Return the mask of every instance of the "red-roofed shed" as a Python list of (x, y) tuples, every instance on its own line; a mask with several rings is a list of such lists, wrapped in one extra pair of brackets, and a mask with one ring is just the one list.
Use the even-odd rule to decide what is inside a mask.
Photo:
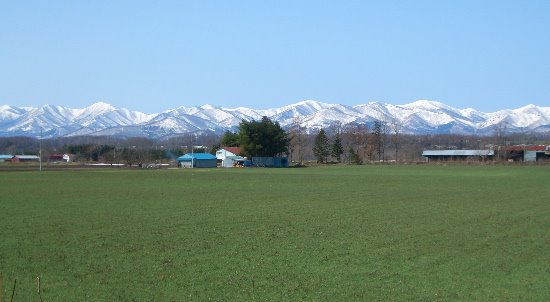
[(547, 148), (547, 146), (543, 145), (517, 145), (513, 146), (510, 146), (505, 148), (505, 151), (545, 151)]
[(232, 156), (236, 156), (240, 154), (241, 150), (241, 148), (239, 147), (224, 147), (221, 149), (224, 149), (232, 153), (233, 154), (235, 154)]
[(550, 160), (550, 146), (540, 145), (517, 145), (513, 146), (505, 147), (505, 156), (508, 160), (529, 162), (542, 161)]

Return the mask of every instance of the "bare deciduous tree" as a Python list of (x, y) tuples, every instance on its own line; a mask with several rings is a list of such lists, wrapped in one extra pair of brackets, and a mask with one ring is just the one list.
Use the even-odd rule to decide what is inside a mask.
[(403, 126), (401, 122), (397, 119), (395, 118), (391, 120), (390, 126), (393, 133), (393, 143), (395, 154), (395, 161), (397, 162), (400, 160), (399, 155), (399, 149), (401, 141), (401, 130)]
[(302, 125), (302, 118), (298, 116), (293, 119), (292, 124), (288, 130), (290, 142), (289, 146), (290, 160), (296, 162), (300, 165), (303, 165), (304, 158), (305, 144), (305, 129)]

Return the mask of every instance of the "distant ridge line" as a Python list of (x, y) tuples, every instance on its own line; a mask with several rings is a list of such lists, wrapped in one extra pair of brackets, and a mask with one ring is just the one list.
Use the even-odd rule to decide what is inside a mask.
[(153, 114), (148, 114), (114, 106), (104, 102), (98, 102), (84, 108), (76, 109), (53, 105), (46, 105), (39, 107), (19, 107), (7, 105), (0, 105), (0, 136), (39, 136), (41, 130), (44, 137), (62, 137), (86, 135), (105, 135), (161, 138), (193, 133), (222, 133), (228, 130), (234, 131), (242, 120), (256, 120), (266, 116), (287, 128), (298, 123), (310, 131), (322, 128), (327, 128), (338, 124), (342, 126), (361, 124), (371, 125), (377, 119), (393, 125), (398, 125), (402, 133), (415, 134), (468, 134), (489, 135), (496, 131), (513, 132), (550, 132), (550, 107), (542, 107), (529, 105), (514, 109), (505, 109), (488, 113), (479, 111), (472, 108), (458, 109), (437, 101), (419, 100), (405, 105), (395, 105), (379, 102), (371, 102), (353, 106), (325, 103), (313, 100), (306, 100), (292, 104), (270, 109), (227, 108), (206, 104), (201, 106), (180, 107)]

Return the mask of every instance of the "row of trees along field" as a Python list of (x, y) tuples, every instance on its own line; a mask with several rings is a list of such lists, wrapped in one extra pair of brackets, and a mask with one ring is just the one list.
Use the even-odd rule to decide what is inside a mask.
[(76, 162), (90, 162), (122, 163), (131, 165), (139, 163), (158, 162), (168, 162), (187, 152), (214, 152), (221, 146), (240, 146), (245, 157), (287, 155), (290, 162), (297, 164), (313, 161), (321, 163), (340, 162), (351, 164), (384, 161), (412, 162), (421, 160), (422, 151), (428, 149), (494, 149), (499, 156), (499, 150), (504, 146), (520, 144), (550, 144), (550, 134), (538, 133), (509, 133), (495, 130), (494, 135), (484, 136), (447, 134), (427, 135), (414, 135), (402, 133), (399, 124), (376, 121), (371, 124), (351, 124), (343, 126), (340, 122), (318, 130), (305, 129), (298, 118), (285, 130), (276, 122), (265, 117), (258, 121), (242, 121), (236, 132), (227, 131), (223, 134), (209, 133), (193, 133), (162, 139), (88, 136), (44, 139), (40, 142), (38, 138), (22, 137), (0, 137), (0, 154), (39, 154), (39, 144), (42, 148), (43, 160), (47, 160), (49, 155), (63, 153), (72, 154)]
[[(386, 124), (380, 121), (374, 121), (372, 131), (365, 125), (358, 125), (343, 127), (338, 124), (328, 130), (321, 128), (315, 136), (312, 150), (315, 158), (318, 163), (337, 162), (344, 162), (356, 164), (360, 164), (366, 161), (372, 161), (376, 159), (380, 161), (387, 159), (386, 155), (386, 151), (389, 147), (387, 128)], [(399, 136), (399, 131), (396, 131), (392, 141), (394, 149), (394, 155), (393, 159), (396, 159), (402, 143)], [(294, 140), (299, 143), (302, 140)], [(298, 145), (295, 149), (301, 149)]]
[(40, 144), (42, 148), (43, 161), (47, 161), (49, 156), (53, 154), (71, 154), (71, 161), (78, 162), (90, 162), (121, 163), (129, 165), (136, 165), (140, 163), (168, 162), (188, 152), (193, 148), (195, 152), (207, 152), (203, 146), (198, 145), (198, 142), (208, 142), (212, 144), (219, 140), (219, 135), (209, 135), (195, 136), (191, 135), (176, 137), (163, 140), (154, 140), (146, 138), (130, 138), (106, 136), (90, 136), (43, 139), (40, 143), (38, 138), (22, 137), (8, 137), (0, 138), (0, 154), (31, 154), (38, 155)]
[(421, 155), (423, 150), (433, 149), (437, 150), (446, 149), (490, 149), (495, 151), (497, 160), (502, 158), (506, 146), (522, 144), (543, 144), (548, 145), (550, 141), (550, 133), (536, 133), (532, 132), (508, 133), (497, 127), (492, 135), (427, 134), (423, 135), (415, 135), (403, 133), (401, 124), (397, 122), (386, 122), (377, 120), (370, 124), (349, 124), (344, 126), (340, 123), (335, 123), (328, 127), (320, 129), (312, 133), (303, 128), (301, 120), (296, 120), (287, 130), (290, 138), (289, 155), (292, 162), (300, 163), (313, 160), (319, 163), (340, 162), (351, 164), (386, 161), (409, 162), (421, 161)]

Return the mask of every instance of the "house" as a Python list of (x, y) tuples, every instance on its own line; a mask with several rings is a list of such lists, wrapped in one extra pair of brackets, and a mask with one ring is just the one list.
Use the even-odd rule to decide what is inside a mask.
[(181, 156), (176, 159), (181, 167), (186, 168), (217, 168), (217, 161), (216, 156), (208, 153), (188, 153), (182, 156)]
[(239, 155), (242, 149), (239, 147), (224, 147), (216, 151), (216, 156), (218, 163), (221, 167), (229, 167), (242, 166), (242, 162), (243, 162), (247, 159)]
[(56, 163), (58, 162), (62, 162), (66, 163), (70, 161), (70, 156), (67, 154), (53, 154), (48, 157), (48, 162), (52, 162)]
[(241, 149), (240, 147), (223, 147), (216, 151), (216, 155), (217, 159), (219, 159), (223, 160), (227, 157), (234, 156), (239, 156)]
[(466, 160), (481, 160), (492, 159), (494, 156), (494, 151), (489, 149), (485, 150), (427, 150), (423, 151), (422, 156), (425, 157), (427, 161), (443, 161)]
[(12, 155), (1, 155), (0, 153), (0, 162), (11, 162), (11, 161), (14, 156)]

